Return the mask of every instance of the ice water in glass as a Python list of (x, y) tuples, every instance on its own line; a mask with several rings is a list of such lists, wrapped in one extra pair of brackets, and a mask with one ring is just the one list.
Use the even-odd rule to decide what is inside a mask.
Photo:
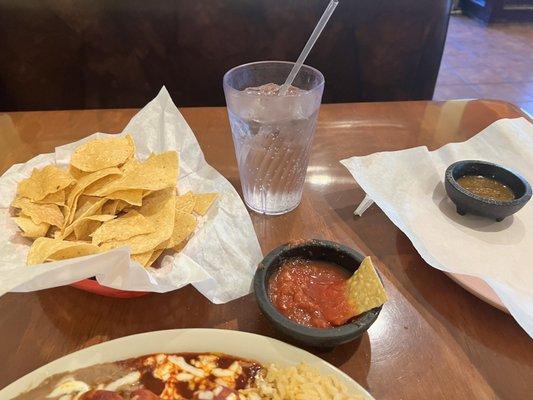
[(259, 213), (274, 215), (282, 214), (293, 210), (300, 203), (323, 90), (324, 79), (321, 73), (315, 69), (304, 65), (292, 85), (283, 96), (278, 93), (293, 64), (289, 62), (260, 62), (243, 65), (230, 70), (224, 77), (224, 87), (229, 117), (238, 165), (244, 200), (249, 208)]

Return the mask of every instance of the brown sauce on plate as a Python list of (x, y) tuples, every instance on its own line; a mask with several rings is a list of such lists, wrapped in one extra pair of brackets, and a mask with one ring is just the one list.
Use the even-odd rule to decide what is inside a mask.
[(79, 369), (75, 371), (57, 374), (50, 377), (45, 380), (35, 388), (17, 396), (12, 400), (28, 400), (47, 399), (47, 397), (62, 380), (71, 377), (78, 381), (84, 382), (91, 387), (96, 387), (100, 384), (107, 384), (124, 376), (131, 372), (133, 368), (117, 363), (106, 363)]
[(515, 195), (510, 188), (494, 179), (478, 175), (479, 176), (467, 175), (458, 179), (457, 182), (461, 187), (474, 194), (488, 199), (500, 201), (511, 201), (515, 199)]
[[(121, 378), (135, 371), (141, 373), (138, 381), (118, 388), (115, 393), (109, 392), (105, 395), (110, 399), (118, 398), (126, 400), (134, 397), (139, 390), (153, 393), (157, 398), (168, 399), (172, 398), (195, 399), (195, 392), (201, 386), (207, 389), (219, 386), (216, 382), (217, 377), (208, 373), (204, 378), (191, 384), (172, 378), (165, 382), (152, 374), (159, 364), (153, 362), (155, 355), (147, 355), (139, 357), (108, 363), (100, 364), (68, 372), (57, 374), (48, 378), (35, 388), (17, 396), (12, 400), (28, 400), (45, 399), (56, 400), (60, 397), (49, 397), (50, 393), (59, 385), (62, 380), (69, 378), (83, 382), (89, 386), (91, 390), (97, 390), (99, 385), (104, 386)], [(164, 355), (182, 357), (189, 364), (194, 363), (201, 355), (215, 356), (213, 363), (216, 368), (227, 369), (237, 360), (242, 370), (236, 375), (236, 379), (224, 390), (231, 393), (237, 390), (248, 388), (254, 381), (256, 376), (263, 368), (260, 363), (220, 353), (177, 353)], [(80, 396), (80, 400), (92, 399), (92, 391)], [(146, 362), (151, 358), (152, 362)]]

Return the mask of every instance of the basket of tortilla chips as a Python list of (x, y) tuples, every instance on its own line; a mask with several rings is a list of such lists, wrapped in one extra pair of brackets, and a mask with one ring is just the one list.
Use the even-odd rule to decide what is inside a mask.
[[(139, 161), (135, 156), (135, 143), (130, 135), (117, 138), (92, 140), (81, 145), (73, 153), (69, 167), (65, 169), (52, 165), (33, 170), (30, 177), (18, 182), (16, 196), (12, 203), (14, 220), (19, 227), (22, 235), (33, 240), (27, 259), (27, 266), (94, 254), (124, 246), (130, 247), (132, 259), (146, 267), (152, 266), (164, 252), (178, 252), (182, 250), (198, 225), (198, 219), (205, 215), (217, 197), (217, 193), (178, 193), (176, 186), (179, 169), (179, 158), (177, 152), (171, 151), (150, 155), (145, 161)], [(75, 285), (80, 288), (109, 295), (122, 295), (123, 291), (99, 289), (100, 285), (89, 281)]]
[[(56, 147), (53, 153), (40, 154), (24, 163), (12, 165), (0, 178), (0, 293), (33, 291), (71, 284), (89, 291), (121, 297), (149, 292), (165, 293), (190, 284), (213, 303), (226, 303), (249, 293), (257, 264), (263, 257), (250, 216), (241, 198), (231, 183), (207, 162), (195, 135), (173, 102), (167, 90), (163, 87), (159, 94), (135, 115), (120, 134), (95, 133), (81, 140)], [(232, 141), (228, 129), (226, 140)]]

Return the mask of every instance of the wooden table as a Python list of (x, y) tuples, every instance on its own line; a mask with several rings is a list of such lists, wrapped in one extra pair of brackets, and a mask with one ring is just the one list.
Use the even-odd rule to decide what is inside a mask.
[[(309, 350), (345, 371), (379, 399), (524, 399), (531, 393), (533, 378), (533, 351), (531, 340), (510, 316), (484, 303), (461, 288), (441, 272), (426, 265), (404, 234), (374, 205), (360, 219), (353, 216), (354, 207), (363, 197), (363, 192), (338, 160), (351, 156), (423, 145), (433, 149), (450, 142), (465, 140), (498, 119), (523, 115), (515, 106), (497, 101), (454, 101), (445, 103), (423, 102), (375, 103), (328, 105), (322, 106), (302, 203), (296, 210), (284, 216), (270, 217), (252, 214), (252, 219), (264, 253), (287, 241), (302, 238), (324, 238), (345, 243), (375, 257), (391, 300), (385, 306), (378, 320), (360, 340), (329, 350)], [(252, 294), (224, 305), (213, 305), (190, 286), (177, 291), (128, 300), (100, 297), (67, 286), (25, 294), (8, 294), (0, 298), (0, 388), (34, 369), (68, 353), (100, 342), (135, 333), (171, 328), (210, 327), (253, 332), (282, 339), (258, 311)], [(77, 140), (95, 131), (120, 132), (137, 110), (88, 110), (83, 111), (33, 112), (0, 114), (0, 168), (3, 172), (13, 163), (22, 162), (39, 153), (52, 152), (55, 146)], [(241, 190), (225, 108), (192, 108), (181, 110), (198, 138), (207, 160)]]

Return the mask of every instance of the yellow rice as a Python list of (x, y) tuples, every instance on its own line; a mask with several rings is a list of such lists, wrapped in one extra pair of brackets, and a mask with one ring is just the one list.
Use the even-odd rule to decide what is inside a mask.
[(363, 398), (359, 395), (350, 393), (342, 382), (333, 376), (323, 375), (316, 370), (302, 363), (296, 366), (281, 368), (271, 364), (267, 369), (267, 373), (256, 380), (257, 388), (261, 399), (270, 400), (358, 400)]

